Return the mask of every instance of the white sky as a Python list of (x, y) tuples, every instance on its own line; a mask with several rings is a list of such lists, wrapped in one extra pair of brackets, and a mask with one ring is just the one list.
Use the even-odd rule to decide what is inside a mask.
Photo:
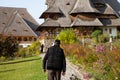
[[(39, 20), (40, 15), (45, 11), (47, 6), (45, 5), (45, 1), (47, 0), (0, 0), (0, 6), (5, 7), (14, 7), (27, 8), (28, 12), (32, 15), (35, 20), (40, 24), (44, 21), (40, 19)], [(119, 1), (120, 1), (120, 0), (117, 0)]]

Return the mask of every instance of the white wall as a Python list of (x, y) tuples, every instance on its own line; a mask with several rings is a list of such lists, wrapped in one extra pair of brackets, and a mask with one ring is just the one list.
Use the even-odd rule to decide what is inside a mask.
[[(109, 36), (117, 36), (117, 27), (102, 27), (103, 31), (103, 33), (107, 33)], [(110, 30), (111, 28), (111, 32), (110, 34)]]
[(27, 47), (31, 45), (31, 43), (20, 43), (19, 45), (23, 47), (23, 48)]

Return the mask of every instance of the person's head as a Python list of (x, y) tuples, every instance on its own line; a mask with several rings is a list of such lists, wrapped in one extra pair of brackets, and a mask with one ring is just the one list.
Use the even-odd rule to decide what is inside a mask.
[(55, 41), (55, 45), (60, 45), (60, 40), (56, 39)]

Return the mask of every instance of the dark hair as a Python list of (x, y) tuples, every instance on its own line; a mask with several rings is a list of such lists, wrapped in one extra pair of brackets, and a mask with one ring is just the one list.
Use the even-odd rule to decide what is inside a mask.
[(55, 44), (60, 44), (60, 40), (56, 39), (55, 42)]

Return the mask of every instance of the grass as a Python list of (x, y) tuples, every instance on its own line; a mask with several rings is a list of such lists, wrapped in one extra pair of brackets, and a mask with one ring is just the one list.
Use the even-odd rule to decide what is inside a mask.
[(16, 60), (14, 60), (6, 62), (1, 62), (0, 65), (0, 80), (46, 80), (46, 73), (43, 73), (42, 68), (42, 59), (39, 57), (33, 57), (29, 58), (22, 59)]

